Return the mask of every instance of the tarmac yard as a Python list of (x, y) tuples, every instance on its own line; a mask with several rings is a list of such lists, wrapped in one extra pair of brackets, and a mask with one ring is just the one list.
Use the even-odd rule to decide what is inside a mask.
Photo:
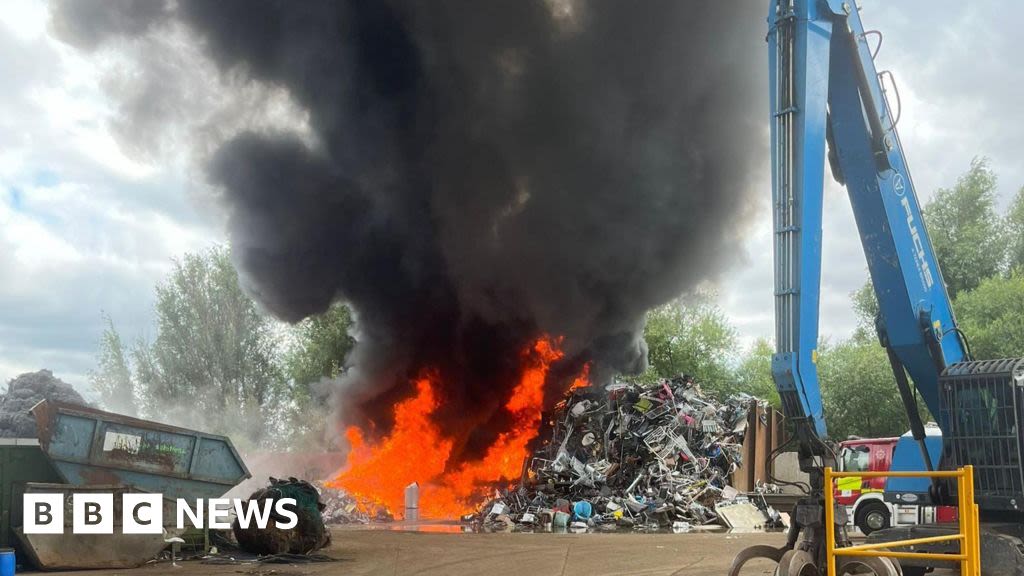
[[(178, 562), (180, 568), (172, 568), (168, 561), (130, 570), (104, 570), (44, 573), (50, 576), (145, 576), (169, 574), (212, 576), (244, 574), (258, 576), (343, 575), (431, 575), (546, 576), (659, 575), (723, 576), (737, 551), (750, 544), (783, 545), (785, 537), (782, 533), (729, 534), (725, 533), (653, 534), (473, 534), (334, 529), (333, 544), (322, 552), (338, 561), (312, 564), (212, 565), (194, 561)], [(762, 564), (749, 563), (743, 574), (771, 575), (774, 567), (766, 561)]]

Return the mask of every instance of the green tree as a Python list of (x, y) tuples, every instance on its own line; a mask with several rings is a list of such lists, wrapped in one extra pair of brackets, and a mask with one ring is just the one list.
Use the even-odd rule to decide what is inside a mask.
[(884, 350), (877, 342), (861, 341), (851, 339), (835, 345), (824, 344), (819, 347), (818, 366), (826, 418), (831, 439), (841, 440), (851, 435), (872, 437), (900, 435), (908, 429), (908, 423), (895, 381)]
[(89, 374), (90, 383), (99, 395), (99, 402), (104, 408), (118, 413), (135, 416), (138, 410), (135, 387), (132, 377), (125, 347), (110, 317), (105, 314), (103, 316), (106, 326), (101, 336), (97, 361), (97, 368)]
[(997, 276), (986, 279), (975, 289), (960, 295), (955, 302), (955, 308), (959, 325), (967, 336), (974, 356), (979, 359), (991, 359), (1013, 357), (1018, 357), (1024, 354), (1024, 269), (1018, 268), (1007, 277)]
[(774, 351), (768, 339), (760, 338), (753, 345), (744, 356), (734, 373), (735, 387), (737, 391), (746, 393), (767, 400), (778, 409), (782, 406), (771, 372), (771, 359)]
[(1008, 261), (1010, 269), (1024, 268), (1024, 188), (1021, 188), (1018, 192), (1013, 201), (1006, 217), (1006, 224), (1009, 247)]
[(345, 367), (345, 362), (356, 341), (351, 334), (354, 324), (351, 312), (346, 304), (336, 303), (323, 313), (305, 319), (293, 327), (294, 342), (287, 354), (285, 363), (290, 379), (299, 384), (310, 384), (326, 378), (332, 378), (341, 374)]
[(328, 380), (340, 376), (346, 368), (346, 360), (356, 342), (351, 334), (354, 324), (350, 309), (342, 303), (336, 303), (323, 313), (307, 318), (292, 327), (293, 342), (284, 359), (290, 388), (287, 416), (289, 440), (288, 444), (306, 446), (317, 445), (325, 439), (325, 427), (330, 415), (330, 386)]
[(857, 316), (857, 326), (854, 333), (854, 339), (865, 342), (877, 339), (875, 321), (880, 309), (878, 301), (870, 278), (857, 290), (851, 294), (852, 305)]
[(1000, 273), (1004, 266), (1007, 250), (1002, 221), (996, 212), (996, 176), (985, 159), (976, 158), (967, 172), (959, 178), (956, 186), (950, 189), (940, 189), (934, 198), (924, 207), (924, 217), (951, 298), (955, 298), (960, 292), (973, 289), (984, 279)]
[(707, 391), (720, 395), (732, 393), (735, 388), (729, 364), (736, 347), (736, 331), (728, 322), (721, 310), (704, 299), (695, 299), (689, 303), (681, 299), (651, 310), (647, 315), (644, 336), (648, 346), (649, 369), (635, 379), (648, 382), (685, 373), (694, 376)]
[(205, 254), (189, 254), (175, 264), (170, 276), (156, 288), (157, 336), (151, 344), (141, 341), (136, 344), (133, 355), (137, 368), (137, 382), (145, 414), (159, 419), (169, 419), (218, 433), (233, 434), (255, 445), (266, 444), (283, 434), (282, 410), (284, 377), (276, 362), (278, 346), (272, 321), (259, 312), (254, 302), (241, 289), (227, 249), (214, 249)]

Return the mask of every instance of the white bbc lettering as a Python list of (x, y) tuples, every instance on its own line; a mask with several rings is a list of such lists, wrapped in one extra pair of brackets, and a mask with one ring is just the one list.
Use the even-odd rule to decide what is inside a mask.
[[(244, 501), (237, 499), (233, 502), (239, 524), (242, 529), (248, 529), (250, 522), (255, 519), (257, 529), (264, 529), (267, 527), (270, 515), (272, 502), (269, 500), (257, 501), (252, 499)], [(262, 510), (259, 508), (262, 504)]]
[(284, 529), (292, 529), (297, 525), (298, 517), (294, 510), (297, 505), (297, 501), (292, 498), (284, 498), (276, 500), (275, 504), (275, 510), (278, 515), (286, 517), (290, 519), (290, 521), (285, 523), (277, 523), (277, 528)]
[(113, 534), (113, 517), (114, 513), (113, 494), (89, 493), (73, 493), (72, 498), (72, 521), (73, 533), (80, 534)]
[(196, 507), (194, 511), (185, 499), (178, 498), (177, 501), (177, 515), (176, 526), (179, 530), (185, 528), (184, 516), (188, 516), (194, 528), (203, 528), (204, 524), (203, 501), (200, 499), (196, 500)]
[(161, 534), (163, 530), (163, 500), (160, 494), (132, 493), (125, 493), (122, 497), (122, 516), (123, 534)]
[(25, 493), (23, 499), (23, 520), (22, 529), (25, 534), (62, 534), (64, 527), (64, 504), (63, 495), (58, 493)]
[[(298, 525), (297, 502), (294, 498), (282, 498), (272, 502), (221, 498), (195, 500), (193, 508), (187, 500), (178, 498), (176, 502), (176, 527), (184, 530), (189, 523), (195, 528), (231, 529), (229, 519), (233, 508), (242, 528), (248, 528), (253, 524), (259, 529), (266, 529), (272, 517), (277, 519), (276, 527), (285, 530), (293, 529)], [(80, 492), (70, 494), (72, 506), (70, 511), (73, 534), (114, 534), (114, 494)], [(121, 534), (162, 534), (164, 530), (164, 501), (162, 495), (147, 493), (122, 493), (121, 498)], [(64, 534), (66, 495), (59, 493), (25, 493), (23, 497), (22, 527), (25, 534)]]
[(230, 513), (231, 503), (231, 499), (222, 498), (208, 499), (208, 522), (207, 527), (211, 529), (224, 530), (231, 529), (230, 523), (225, 521), (221, 521), (221, 519), (227, 519)]

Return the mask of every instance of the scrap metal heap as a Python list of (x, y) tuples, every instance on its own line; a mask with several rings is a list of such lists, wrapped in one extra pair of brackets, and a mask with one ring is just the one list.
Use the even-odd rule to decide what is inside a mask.
[[(594, 386), (571, 389), (548, 419), (550, 437), (525, 465), (521, 482), (485, 505), (478, 514), (466, 516), (463, 520), (476, 523), (485, 529), (530, 529), (550, 525), (556, 528), (611, 530), (625, 527), (640, 530), (688, 530), (693, 526), (729, 521), (723, 517), (721, 503), (751, 505), (729, 486), (729, 477), (741, 463), (741, 450), (750, 410), (763, 401), (741, 393), (721, 403), (703, 394), (694, 379), (686, 375), (648, 385), (617, 381), (604, 388)], [(766, 527), (779, 516), (762, 504)]]
[(324, 506), (321, 513), (325, 523), (329, 525), (352, 524), (368, 524), (372, 522), (394, 522), (394, 516), (384, 507), (369, 501), (361, 501), (350, 495), (343, 490), (329, 486), (323, 482), (314, 482), (316, 487), (320, 494), (320, 499)]

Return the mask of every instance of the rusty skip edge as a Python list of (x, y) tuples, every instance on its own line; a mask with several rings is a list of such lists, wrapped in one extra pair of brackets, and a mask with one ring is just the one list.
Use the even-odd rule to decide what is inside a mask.
[(150, 430), (194, 436), (225, 441), (230, 444), (230, 438), (166, 424), (154, 421), (141, 419), (84, 406), (54, 401), (42, 400), (29, 410), (36, 419), (38, 434), (41, 443), (47, 443), (52, 439), (53, 425), (56, 421), (57, 414), (67, 414), (132, 426)]
[[(232, 481), (221, 478), (176, 473), (171, 471), (161, 471), (160, 475), (232, 486), (243, 480), (251, 478), (251, 472), (231, 441), (229, 437), (207, 433), (154, 421), (146, 420), (84, 406), (48, 400), (42, 400), (31, 408), (30, 412), (36, 420), (38, 440), (40, 446), (49, 457), (49, 447), (54, 435), (58, 416), (62, 414), (138, 428), (142, 430), (189, 436), (198, 439), (194, 449), (198, 450), (199, 441), (204, 439), (222, 442), (229, 450), (243, 472), (241, 479)], [(55, 460), (96, 468), (118, 470), (118, 466), (81, 459), (62, 457)], [(112, 472), (102, 475), (107, 482), (119, 481), (119, 477)]]

